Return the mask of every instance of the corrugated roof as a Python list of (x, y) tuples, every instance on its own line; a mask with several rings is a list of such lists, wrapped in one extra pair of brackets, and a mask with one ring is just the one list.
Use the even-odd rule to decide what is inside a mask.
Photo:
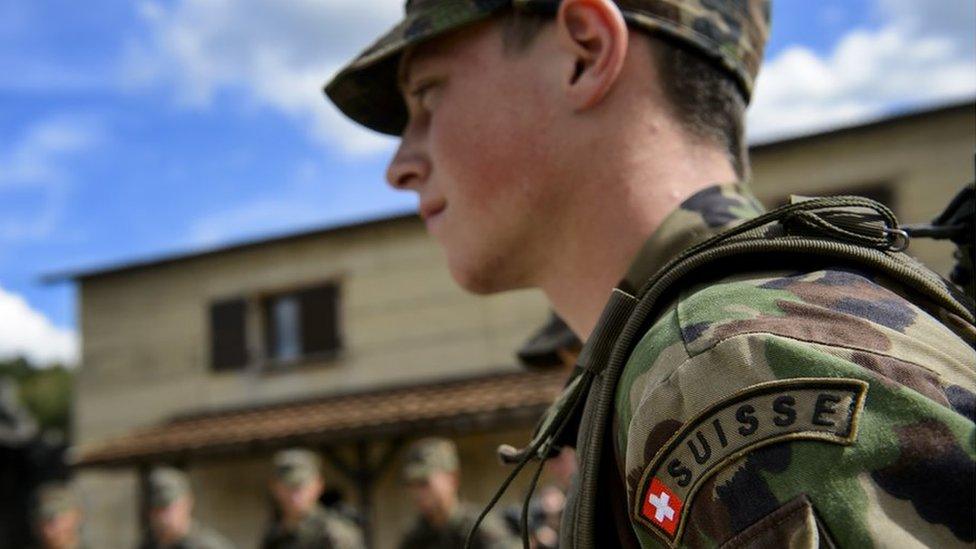
[(542, 371), (493, 374), (458, 380), (331, 396), (284, 404), (180, 416), (162, 424), (134, 430), (123, 435), (74, 448), (75, 465), (85, 467), (130, 465), (155, 461), (177, 460), (238, 453), (243, 450), (272, 449), (293, 445), (321, 446), (353, 440), (384, 438), (434, 433), (463, 433), (525, 427), (533, 424), (559, 393), (565, 381), (565, 372)]

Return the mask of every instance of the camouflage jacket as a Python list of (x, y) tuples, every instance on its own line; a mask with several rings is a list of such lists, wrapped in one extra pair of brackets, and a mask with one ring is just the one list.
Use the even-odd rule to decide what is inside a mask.
[[(478, 508), (462, 503), (445, 526), (441, 528), (434, 527), (420, 516), (413, 527), (404, 537), (398, 546), (402, 549), (461, 549), (465, 547), (465, 541), (479, 514)], [(489, 514), (482, 523), (472, 541), (472, 549), (503, 549), (517, 546), (514, 536), (510, 533), (500, 519)]]
[[(974, 539), (974, 471), (976, 467), (976, 357), (972, 348), (924, 310), (906, 299), (896, 283), (848, 268), (798, 272), (786, 264), (781, 272), (749, 272), (748, 265), (725, 278), (684, 288), (640, 340), (627, 361), (617, 386), (612, 431), (617, 479), (608, 479), (614, 529), (623, 546), (661, 547), (972, 546)], [(762, 211), (757, 201), (738, 185), (724, 185), (700, 191), (669, 216), (643, 248), (626, 279), (637, 287), (678, 252)]]
[(235, 546), (223, 536), (215, 530), (199, 523), (194, 521), (187, 535), (182, 539), (174, 544), (164, 545), (159, 544), (151, 540), (151, 536), (149, 536), (150, 540), (142, 544), (143, 549), (231, 549)]
[(295, 529), (287, 529), (277, 523), (272, 525), (265, 534), (261, 547), (267, 549), (359, 549), (365, 546), (360, 528), (350, 520), (338, 514), (319, 505), (315, 507)]

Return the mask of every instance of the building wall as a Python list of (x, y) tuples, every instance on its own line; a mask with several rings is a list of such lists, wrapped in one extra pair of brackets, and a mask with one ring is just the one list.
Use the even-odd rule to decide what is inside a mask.
[[(539, 292), (526, 291), (489, 297), (474, 297), (457, 288), (444, 266), (442, 256), (419, 222), (409, 220), (267, 246), (83, 281), (81, 287), (82, 364), (78, 379), (77, 438), (82, 443), (124, 431), (135, 425), (151, 423), (177, 412), (250, 404), (504, 368), (514, 368), (513, 350), (546, 318), (547, 308)], [(333, 360), (304, 364), (285, 372), (210, 372), (209, 304), (216, 299), (318, 282), (337, 278), (341, 284), (341, 323), (346, 345), (340, 357)]]
[[(769, 202), (791, 194), (815, 195), (877, 184), (889, 185), (893, 193), (895, 212), (901, 223), (920, 223), (932, 220), (964, 184), (973, 181), (974, 155), (976, 148), (976, 110), (971, 106), (933, 113), (869, 128), (758, 148), (751, 157), (754, 169), (753, 188), (759, 198)], [(953, 244), (915, 241), (907, 251), (946, 275), (952, 264)]]
[[(160, 421), (169, 416), (186, 411), (287, 400), (304, 396), (396, 384), (515, 367), (513, 353), (530, 332), (545, 320), (548, 308), (539, 292), (527, 291), (489, 297), (474, 297), (457, 288), (445, 268), (439, 251), (427, 237), (420, 222), (407, 220), (309, 239), (277, 244), (83, 281), (79, 293), (83, 348), (75, 408), (76, 441), (82, 444)], [(345, 349), (336, 360), (305, 364), (287, 372), (211, 372), (209, 362), (209, 304), (214, 299), (320, 282), (334, 277), (341, 281), (341, 312)], [(93, 505), (88, 518), (90, 536), (98, 547), (128, 547), (136, 532), (136, 491), (132, 472), (81, 472), (81, 488)], [(265, 501), (230, 498), (221, 521), (247, 517), (238, 527), (245, 538), (257, 512), (265, 513)], [(224, 472), (217, 466), (208, 477), (228, 481), (220, 489), (255, 482), (247, 467), (260, 467), (254, 463)]]

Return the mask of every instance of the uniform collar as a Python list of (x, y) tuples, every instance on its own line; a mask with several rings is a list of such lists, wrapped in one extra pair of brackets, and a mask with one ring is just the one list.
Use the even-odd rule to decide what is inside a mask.
[(465, 502), (459, 501), (450, 514), (447, 520), (443, 525), (437, 526), (433, 525), (423, 514), (418, 514), (417, 517), (427, 530), (434, 530), (438, 531), (454, 529), (463, 524), (472, 510), (468, 506)]
[(646, 282), (672, 259), (689, 247), (743, 222), (762, 214), (765, 209), (743, 183), (736, 182), (711, 186), (699, 191), (682, 202), (679, 207), (670, 213), (654, 233), (644, 243), (618, 287), (634, 296)]

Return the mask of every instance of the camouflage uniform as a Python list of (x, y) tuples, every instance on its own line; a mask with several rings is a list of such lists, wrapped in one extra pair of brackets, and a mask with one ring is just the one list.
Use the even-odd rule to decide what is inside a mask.
[[(169, 467), (157, 467), (150, 473), (148, 485), (149, 504), (155, 508), (165, 508), (186, 497), (192, 497), (189, 480), (185, 473)], [(229, 549), (235, 546), (215, 530), (193, 520), (186, 535), (174, 543), (164, 545), (157, 542), (151, 533), (140, 547), (144, 549)]]
[[(976, 378), (974, 350), (926, 311), (906, 300), (897, 284), (855, 270), (747, 272), (685, 288), (645, 334), (627, 362), (617, 389), (613, 426), (617, 467), (625, 485), (627, 506), (616, 511), (620, 538), (645, 547), (730, 545), (775, 546), (794, 544), (801, 546), (971, 546), (973, 541)], [(644, 247), (626, 279), (638, 286), (679, 251), (761, 212), (759, 204), (737, 185), (728, 185), (700, 191), (669, 216)]]
[[(460, 501), (445, 525), (438, 527), (431, 524), (423, 516), (419, 516), (413, 528), (405, 535), (400, 544), (401, 549), (460, 549), (464, 547), (468, 534), (474, 526), (480, 512), (479, 508)], [(405, 483), (422, 482), (438, 471), (456, 473), (459, 467), (456, 447), (451, 440), (437, 438), (426, 438), (415, 442), (407, 451), (404, 461), (402, 476)], [(472, 540), (472, 547), (480, 549), (490, 549), (510, 547), (514, 545), (514, 540), (502, 521), (493, 515), (489, 515), (482, 523)]]
[[(263, 539), (261, 547), (265, 549), (358, 549), (364, 547), (364, 541), (359, 527), (353, 521), (317, 503), (304, 517), (296, 527), (286, 528), (280, 521), (270, 525)], [(299, 486), (320, 478), (320, 461), (315, 453), (305, 449), (294, 448), (278, 452), (273, 458), (274, 468), (273, 474), (276, 481), (293, 486)]]
[[(462, 502), (443, 528), (435, 527), (419, 516), (414, 526), (404, 537), (399, 545), (401, 549), (462, 549), (468, 534), (473, 527), (480, 512), (481, 508)], [(472, 549), (489, 549), (511, 547), (515, 544), (505, 525), (493, 515), (489, 515), (482, 523), (472, 542)]]
[(215, 530), (204, 525), (194, 522), (191, 526), (186, 536), (174, 544), (162, 545), (150, 540), (141, 546), (144, 549), (227, 549), (235, 546)]
[(286, 529), (280, 524), (275, 524), (271, 526), (265, 536), (261, 546), (265, 549), (357, 549), (364, 546), (362, 535), (358, 527), (348, 519), (320, 505), (316, 505), (295, 529)]

